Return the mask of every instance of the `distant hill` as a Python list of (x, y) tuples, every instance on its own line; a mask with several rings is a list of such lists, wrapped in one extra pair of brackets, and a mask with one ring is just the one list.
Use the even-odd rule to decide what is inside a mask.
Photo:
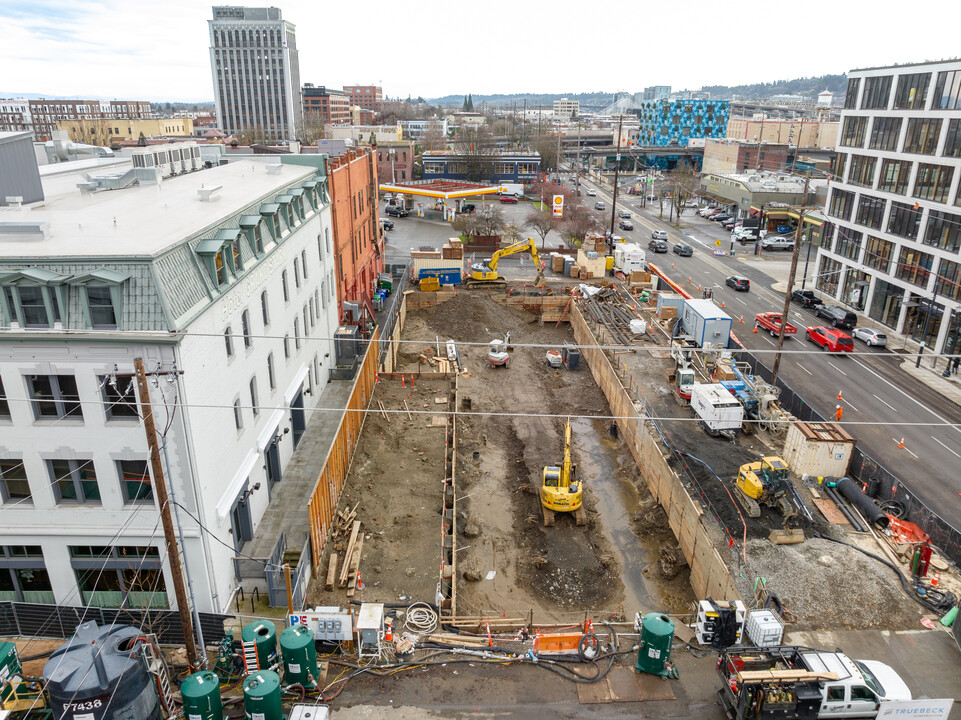
[[(479, 110), (482, 105), (498, 107), (508, 106), (512, 103), (523, 106), (525, 99), (529, 107), (547, 106), (552, 107), (554, 100), (566, 98), (579, 101), (581, 106), (602, 107), (611, 103), (614, 94), (609, 92), (592, 92), (590, 93), (568, 93), (564, 94), (550, 93), (525, 93), (482, 95), (474, 94), (473, 101), (475, 110)], [(456, 108), (460, 108), (464, 101), (464, 95), (448, 95), (443, 97), (426, 99), (430, 104)]]

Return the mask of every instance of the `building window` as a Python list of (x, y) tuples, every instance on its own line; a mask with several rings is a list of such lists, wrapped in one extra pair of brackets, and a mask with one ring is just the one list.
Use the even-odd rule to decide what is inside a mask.
[(40, 546), (0, 546), (0, 602), (19, 602), (49, 604), (54, 604), (55, 600), (49, 576), (43, 561), (43, 554)]
[(33, 503), (25, 468), (21, 459), (0, 459), (0, 498), (4, 503), (29, 504)]
[(285, 358), (289, 359), (291, 357), (290, 348), (290, 342), (289, 333), (285, 334), (283, 344), (284, 348), (284, 352)]
[(235, 425), (236, 429), (240, 430), (243, 429), (243, 422), (242, 407), (239, 399), (235, 399), (233, 405)]
[(225, 346), (227, 357), (231, 357), (233, 355), (232, 334), (231, 326), (227, 326), (224, 331), (224, 336)]
[(860, 253), (863, 236), (861, 232), (852, 230), (847, 228), (838, 227), (838, 239), (835, 248), (835, 253), (852, 260), (856, 261)]
[(841, 190), (834, 188), (832, 192), (829, 214), (843, 220), (850, 220), (854, 204), (854, 193)]
[(895, 235), (912, 240), (917, 239), (922, 212), (920, 209), (915, 209), (914, 206), (898, 202), (892, 202), (891, 211), (888, 223), (887, 231)]
[(856, 108), (860, 82), (860, 78), (849, 78), (845, 98), (844, 109), (852, 109)]
[(888, 273), (891, 259), (893, 255), (894, 243), (869, 235), (863, 262), (867, 266), (878, 270), (884, 273)]
[(88, 286), (85, 288), (92, 329), (116, 329), (118, 326), (116, 314), (113, 302), (112, 289), (107, 286)]
[(220, 287), (227, 283), (228, 279), (225, 257), (225, 251), (222, 250), (214, 255), (215, 277), (218, 287)]
[(878, 76), (865, 78), (865, 86), (861, 101), (861, 109), (886, 109), (888, 104), (892, 82), (892, 76)]
[(231, 266), (234, 274), (238, 274), (243, 268), (240, 244), (240, 239), (234, 239), (230, 244), (230, 250)]
[(295, 347), (298, 351), (301, 346), (300, 326), (300, 322), (299, 318), (294, 318), (294, 329)]
[(844, 153), (838, 152), (833, 163), (834, 166), (832, 179), (838, 182), (843, 182), (847, 163), (848, 154)]
[(902, 247), (897, 267), (896, 276), (901, 279), (922, 287), (926, 287), (930, 276), (930, 272), (933, 267), (934, 255), (907, 247)]
[(283, 269), (281, 276), (284, 301), (289, 303), (289, 291), (287, 271)]
[(882, 161), (878, 190), (902, 195), (906, 194), (913, 163), (905, 161), (887, 159)]
[(935, 90), (933, 109), (954, 110), (961, 109), (961, 71), (951, 71), (939, 72)]
[(147, 546), (70, 546), (71, 565), (74, 570), (82, 602), (85, 606), (166, 609), (169, 605), (162, 568), (162, 562), (158, 548)]
[(269, 313), (268, 300), (267, 291), (266, 290), (261, 293), (261, 301), (262, 315), (263, 323), (265, 328), (270, 324)]
[(820, 267), (817, 278), (817, 288), (832, 297), (836, 297), (840, 276), (841, 262), (822, 255)]
[(961, 119), (951, 119), (948, 123), (948, 127), (946, 135), (945, 147), (943, 154), (946, 157), (961, 157)]
[(147, 460), (122, 460), (117, 462), (117, 466), (125, 504), (145, 504), (153, 502), (153, 490)]
[(75, 377), (71, 375), (32, 375), (27, 377), (27, 382), (36, 418), (57, 418), (74, 417), (82, 420), (82, 411)]
[(48, 465), (56, 498), (58, 504), (72, 503), (89, 504), (100, 504), (101, 497), (94, 467), (93, 460), (49, 460)]
[(3, 384), (2, 378), (0, 378), (0, 419), (10, 419), (11, 415), (9, 406)]
[(318, 248), (318, 252), (319, 260), (322, 265), (323, 262), (324, 254), (323, 241), (322, 237), (319, 233), (317, 237)]
[(852, 147), (863, 147), (864, 143), (868, 119), (866, 117), (850, 116), (845, 118), (843, 126), (841, 145)]
[(953, 178), (953, 167), (921, 163), (919, 166), (914, 185), (914, 197), (941, 203), (946, 203), (948, 199), (948, 194)]
[(902, 124), (902, 118), (898, 117), (875, 117), (873, 122), (871, 135), (869, 145), (870, 149), (894, 152), (897, 148)]
[(138, 404), (136, 394), (134, 376), (129, 374), (116, 374), (108, 376), (100, 376), (99, 380), (103, 389), (103, 395), (106, 418), (108, 421), (113, 420), (139, 418)]
[(946, 259), (940, 259), (939, 268), (936, 281), (936, 290), (938, 294), (954, 300), (961, 300), (961, 264), (955, 261), (950, 261)]
[(850, 171), (848, 177), (848, 183), (865, 187), (869, 187), (873, 186), (876, 164), (876, 157), (860, 155), (852, 155)]
[(882, 198), (860, 195), (856, 220), (856, 223), (875, 229), (880, 229), (886, 205), (886, 201)]
[(923, 240), (923, 244), (953, 252), (957, 252), (961, 246), (961, 216), (951, 214), (935, 210), (930, 210)]
[[(18, 286), (12, 288), (10, 298), (15, 292), (19, 301), (19, 309), (18, 320), (23, 328), (48, 328), (52, 326), (52, 322), (47, 301), (48, 294), (44, 288), (37, 286)], [(15, 312), (17, 308), (11, 307), (11, 310)]]
[(276, 389), (276, 381), (275, 377), (274, 358), (272, 352), (268, 354), (267, 361), (268, 380), (270, 389)]
[(306, 250), (301, 250), (301, 262), (303, 273), (304, 280), (308, 280), (308, 271), (306, 255)]
[(903, 151), (907, 153), (934, 155), (937, 148), (941, 123), (941, 119), (929, 118), (909, 118)]
[(931, 75), (930, 73), (899, 75), (896, 95), (895, 93), (894, 109), (902, 109), (911, 110), (924, 108)]
[(295, 287), (300, 288), (301, 281), (300, 280), (300, 274), (299, 259), (295, 257), (294, 260), (293, 267), (294, 271)]
[(259, 408), (257, 384), (256, 381), (256, 376), (252, 376), (249, 382), (249, 390), (252, 410), (254, 417), (258, 416), (260, 411)]
[(245, 348), (249, 349), (252, 345), (252, 339), (250, 325), (249, 312), (248, 310), (244, 310), (241, 315), (243, 340)]

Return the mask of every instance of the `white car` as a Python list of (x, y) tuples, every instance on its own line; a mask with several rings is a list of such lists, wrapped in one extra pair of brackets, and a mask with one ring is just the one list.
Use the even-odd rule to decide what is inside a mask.
[(588, 189), (587, 192), (587, 196), (591, 197), (595, 197), (597, 194), (596, 190), (592, 189)]
[(856, 338), (863, 341), (870, 346), (886, 347), (887, 335), (873, 328), (863, 327), (859, 327), (851, 331), (851, 335)]
[(790, 250), (794, 248), (794, 237), (775, 236), (773, 237), (767, 237), (761, 240), (761, 244), (762, 248), (772, 250)]

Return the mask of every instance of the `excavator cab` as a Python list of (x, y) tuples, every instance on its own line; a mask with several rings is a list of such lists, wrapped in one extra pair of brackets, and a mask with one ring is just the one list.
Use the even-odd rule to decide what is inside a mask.
[(760, 467), (760, 471), (764, 479), (764, 484), (770, 487), (777, 487), (783, 481), (788, 479), (789, 475), (789, 470), (784, 460), (778, 457), (765, 457), (761, 459)]
[(563, 464), (559, 466), (544, 466), (540, 496), (545, 526), (553, 526), (555, 512), (574, 512), (576, 525), (586, 525), (586, 512), (582, 505), (583, 485), (577, 481), (576, 467), (571, 458), (571, 426), (568, 418), (565, 430), (565, 451)]

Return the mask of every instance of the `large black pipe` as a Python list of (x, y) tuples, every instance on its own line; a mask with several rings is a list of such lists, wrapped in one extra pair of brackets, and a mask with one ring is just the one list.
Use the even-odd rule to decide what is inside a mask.
[(886, 529), (889, 525), (889, 519), (872, 500), (872, 499), (861, 491), (861, 487), (848, 477), (844, 477), (837, 482), (837, 490), (853, 505), (857, 508), (868, 522), (882, 529)]
[(837, 505), (839, 509), (847, 519), (856, 532), (867, 532), (867, 528), (863, 527), (859, 519), (849, 508), (835, 488), (827, 487), (825, 489), (828, 495)]

